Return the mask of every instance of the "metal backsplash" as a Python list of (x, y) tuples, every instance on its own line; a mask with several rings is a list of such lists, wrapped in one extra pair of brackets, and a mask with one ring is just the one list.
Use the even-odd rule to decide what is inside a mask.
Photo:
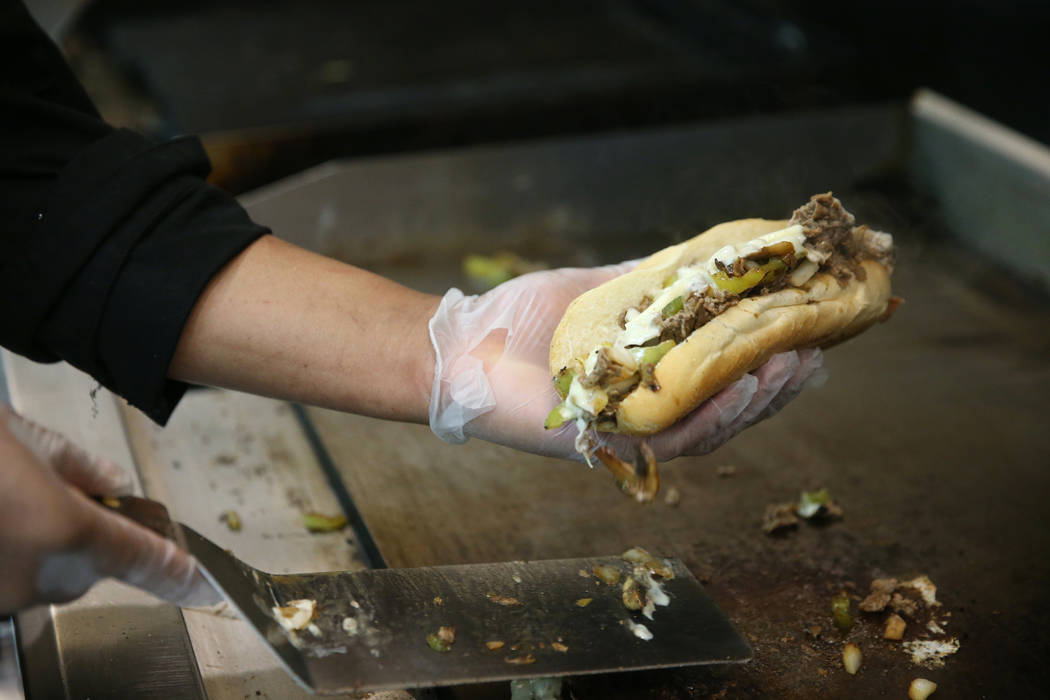
[(1050, 149), (933, 92), (922, 90), (912, 100), (912, 146), (909, 165), (918, 182), (936, 197), (950, 230), (977, 250), (1050, 290)]

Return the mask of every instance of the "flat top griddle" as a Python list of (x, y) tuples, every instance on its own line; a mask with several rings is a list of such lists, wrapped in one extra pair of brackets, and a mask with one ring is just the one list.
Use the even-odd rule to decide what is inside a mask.
[[(943, 684), (945, 693), (1030, 694), (1049, 680), (1040, 661), (1050, 608), (1044, 597), (1050, 577), (1050, 515), (1043, 505), (1050, 486), (1050, 437), (1046, 430), (1045, 396), (1050, 389), (1050, 309), (1017, 309), (998, 292), (994, 298), (973, 290), (999, 275), (945, 242), (920, 242), (898, 229), (904, 248), (894, 290), (907, 300), (891, 322), (827, 353), (828, 385), (806, 393), (779, 416), (749, 431), (708, 457), (679, 459), (664, 466), (664, 486), (680, 490), (681, 504), (640, 507), (622, 498), (602, 471), (515, 453), (476, 441), (461, 447), (435, 446), (425, 426), (406, 427), (320, 410), (309, 412), (389, 566), (481, 561), (503, 556), (580, 556), (589, 550), (636, 544), (683, 557), (756, 649), (755, 661), (741, 668), (615, 675), (574, 681), (577, 697), (676, 698), (690, 687), (701, 696), (728, 688), (732, 697), (902, 697), (912, 677), (925, 676)], [(882, 640), (884, 615), (862, 615), (850, 636), (839, 635), (831, 621), (830, 599), (842, 589), (863, 597), (873, 577), (930, 575), (951, 618), (945, 628), (962, 648), (940, 671), (914, 667), (898, 644)], [(765, 506), (826, 486), (846, 511), (843, 521), (768, 537), (760, 526)], [(866, 658), (858, 677), (846, 676), (840, 665), (845, 640), (860, 643)], [(925, 638), (926, 617), (912, 622), (909, 639)], [(723, 464), (736, 466), (735, 476), (720, 479), (715, 469)]]

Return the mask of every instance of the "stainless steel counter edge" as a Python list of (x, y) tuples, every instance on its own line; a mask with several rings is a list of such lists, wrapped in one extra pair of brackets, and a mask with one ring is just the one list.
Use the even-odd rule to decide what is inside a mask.
[(25, 695), (16, 648), (16, 642), (14, 624), (11, 619), (0, 619), (0, 700), (24, 700)]
[[(64, 605), (42, 606), (23, 611), (15, 617), (26, 694), (30, 699), (121, 698), (161, 697), (182, 700), (203, 700), (206, 696), (180, 609), (115, 581), (102, 581), (80, 599)], [(3, 350), (2, 362), (11, 404), (24, 415), (64, 433), (90, 451), (109, 455), (127, 467), (133, 464), (113, 395), (103, 391), (91, 398), (94, 380), (66, 365), (39, 365)]]
[(1050, 236), (1046, 235), (1046, 223), (1050, 218), (1050, 148), (934, 92), (925, 89), (917, 91), (910, 105), (911, 139), (910, 166), (919, 183), (936, 197), (950, 229), (979, 251), (1030, 281), (1050, 291)]
[[(16, 649), (16, 641), (13, 619), (0, 619), (0, 700), (22, 700), (25, 696)], [(8, 403), (9, 399), (3, 365), (0, 360), (0, 403)]]
[(10, 403), (10, 397), (8, 392), (3, 360), (0, 357), (0, 403)]

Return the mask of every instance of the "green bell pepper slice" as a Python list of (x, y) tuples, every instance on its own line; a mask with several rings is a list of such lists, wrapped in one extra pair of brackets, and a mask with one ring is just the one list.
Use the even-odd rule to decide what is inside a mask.
[(676, 344), (674, 340), (668, 339), (654, 346), (646, 347), (634, 348), (633, 353), (640, 365), (649, 364), (656, 365)]
[(560, 397), (563, 399), (568, 395), (572, 381), (575, 375), (573, 371), (563, 368), (554, 379), (555, 388)]
[(566, 422), (572, 419), (573, 417), (567, 405), (563, 403), (557, 406), (550, 412), (545, 420), (544, 425), (545, 429), (554, 429), (560, 427)]
[(684, 308), (684, 298), (680, 296), (675, 298), (662, 308), (661, 314), (664, 318), (668, 318)]
[(723, 271), (719, 271), (712, 275), (712, 279), (717, 287), (732, 294), (740, 295), (774, 276), (780, 271), (785, 270), (787, 266), (781, 258), (772, 258), (766, 262), (738, 277), (731, 277)]

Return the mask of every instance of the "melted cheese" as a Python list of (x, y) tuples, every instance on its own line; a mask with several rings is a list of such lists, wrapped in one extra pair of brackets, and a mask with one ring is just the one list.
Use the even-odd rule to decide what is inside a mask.
[(718, 262), (731, 268), (736, 260), (755, 253), (766, 247), (785, 242), (791, 243), (795, 257), (802, 259), (815, 254), (804, 246), (805, 238), (801, 225), (794, 225), (781, 230), (775, 231), (739, 245), (727, 245), (720, 249), (708, 260), (700, 264), (680, 268), (677, 272), (675, 281), (660, 294), (646, 309), (627, 316), (625, 329), (618, 336), (615, 343), (623, 347), (639, 346), (659, 336), (662, 318), (662, 310), (677, 297), (685, 297), (694, 292), (700, 292), (712, 286), (711, 276), (719, 272)]
[(718, 271), (717, 261), (728, 267), (732, 267), (736, 260), (756, 253), (763, 248), (775, 245), (784, 242), (791, 242), (796, 257), (804, 257), (809, 251), (804, 246), (805, 238), (801, 225), (794, 225), (759, 237), (738, 246), (730, 245), (725, 246), (717, 251), (708, 262), (706, 268), (710, 275)]
[(663, 309), (677, 297), (686, 297), (690, 291), (700, 291), (710, 285), (705, 274), (698, 266), (680, 268), (678, 275), (678, 279), (663, 291), (646, 309), (635, 315), (625, 324), (625, 328), (616, 339), (616, 343), (626, 347), (640, 345), (659, 335)]
[(565, 401), (573, 419), (580, 417), (576, 410), (592, 415), (596, 415), (604, 408), (608, 401), (606, 393), (598, 387), (586, 388), (582, 386), (578, 377), (574, 377)]

